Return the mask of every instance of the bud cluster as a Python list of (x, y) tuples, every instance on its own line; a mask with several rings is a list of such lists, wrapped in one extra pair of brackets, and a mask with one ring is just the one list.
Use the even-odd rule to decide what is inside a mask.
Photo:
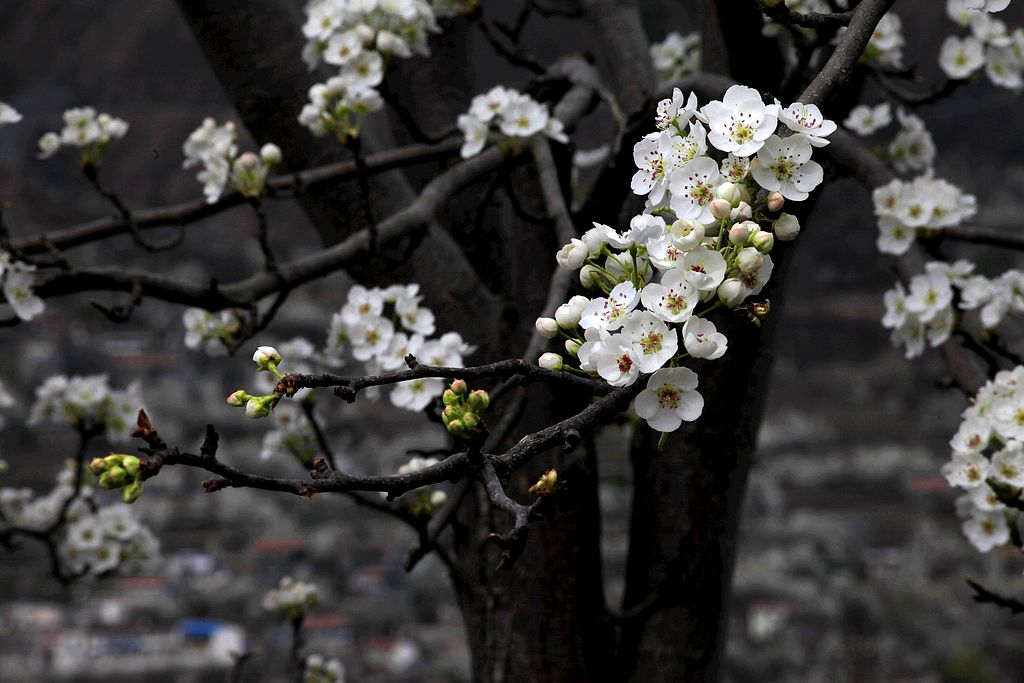
[(468, 438), (481, 432), (484, 428), (481, 415), (489, 406), (489, 394), (481, 389), (470, 392), (467, 383), (460, 379), (455, 379), (442, 395), (442, 400), (445, 406), (441, 414), (442, 421), (449, 433), (459, 438)]
[(116, 454), (111, 454), (103, 458), (94, 458), (90, 464), (90, 469), (98, 478), (98, 483), (101, 488), (108, 490), (120, 489), (122, 493), (122, 500), (126, 503), (134, 503), (141, 495), (143, 486), (140, 469), (141, 460), (134, 455)]

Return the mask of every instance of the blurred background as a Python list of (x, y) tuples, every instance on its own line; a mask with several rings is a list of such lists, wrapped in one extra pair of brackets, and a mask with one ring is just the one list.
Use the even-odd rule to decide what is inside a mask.
[[(890, 262), (875, 251), (876, 230), (868, 194), (852, 180), (830, 182), (801, 235), (784, 291), (768, 405), (749, 491), (736, 569), (726, 677), (735, 683), (843, 682), (1006, 683), (1022, 680), (1024, 621), (973, 603), (964, 577), (1020, 594), (1024, 562), (1010, 547), (981, 556), (962, 538), (951, 491), (939, 473), (966, 399), (943, 385), (948, 374), (936, 352), (907, 363), (880, 325), (883, 292), (895, 282)], [(261, 608), (261, 597), (286, 574), (317, 583), (324, 595), (305, 624), (307, 650), (342, 660), (351, 681), (424, 682), (469, 680), (461, 618), (442, 566), (431, 556), (407, 575), (400, 560), (414, 539), (410, 531), (389, 518), (326, 495), (310, 501), (244, 489), (203, 495), (198, 472), (169, 468), (149, 483), (135, 508), (160, 539), (163, 560), (154, 571), (62, 586), (49, 576), (46, 555), (30, 542), (0, 556), (0, 681), (225, 681), (233, 650), (254, 652), (241, 681), (283, 681), (291, 632), (283, 619)], [(181, 169), (181, 144), (204, 117), (231, 119), (231, 107), (171, 0), (36, 0), (30, 3), (0, 0), (0, 98), (22, 112), (23, 122), (0, 129), (0, 201), (13, 236), (24, 237), (110, 214), (70, 158), (36, 159), (38, 136), (60, 127), (63, 110), (87, 104), (129, 121), (130, 133), (107, 153), (102, 177), (134, 209), (201, 197), (192, 172)], [(185, 349), (180, 307), (148, 300), (124, 326), (110, 323), (81, 296), (48, 301), (46, 314), (29, 324), (1, 330), (0, 378), (17, 403), (3, 413), (0, 454), (11, 466), (0, 485), (47, 490), (76, 445), (73, 431), (55, 425), (24, 428), (35, 388), (51, 374), (106, 374), (115, 388), (140, 379), (146, 408), (168, 441), (194, 449), (210, 421), (222, 434), (221, 457), (241, 469), (302, 476), (301, 464), (258, 457), (266, 425), (249, 423), (223, 402), (230, 390), (255, 384), (247, 353), (228, 360)], [(982, 80), (960, 88), (950, 100), (919, 108), (938, 145), (937, 173), (979, 197), (978, 225), (1017, 231), (1024, 178), (1024, 119), (1019, 98)], [(190, 230), (175, 257), (141, 255), (126, 236), (74, 250), (77, 263), (126, 263), (175, 274), (229, 280), (261, 262), (249, 213), (239, 207)], [(440, 433), (419, 416), (366, 400), (350, 406), (325, 395), (319, 402), (334, 450), (350, 470), (392, 472), (415, 452), (443, 446)], [(630, 467), (623, 444), (629, 427), (615, 426), (600, 454), (603, 547), (609, 604), (620, 600), (628, 528)], [(280, 343), (301, 335), (322, 345), (331, 312), (340, 308), (351, 281), (337, 274), (298, 291), (259, 343)], [(906, 62), (936, 79), (938, 44), (955, 29), (935, 0), (896, 3), (907, 30)], [(273, 202), (268, 211), (278, 254), (293, 256), (317, 249), (317, 233), (290, 202)], [(590, 35), (568, 20), (554, 20), (526, 32), (529, 49), (546, 60), (576, 48), (602, 54)], [(650, 9), (645, 18), (652, 40), (697, 30), (698, 11), (683, 3), (671, 11)], [(526, 74), (483, 57), (468, 66), (481, 91), (499, 82), (517, 86)], [(957, 247), (990, 276), (1013, 264), (1013, 256), (983, 248)], [(1012, 7), (1000, 17), (1013, 27), (1024, 23), (1024, 8)]]

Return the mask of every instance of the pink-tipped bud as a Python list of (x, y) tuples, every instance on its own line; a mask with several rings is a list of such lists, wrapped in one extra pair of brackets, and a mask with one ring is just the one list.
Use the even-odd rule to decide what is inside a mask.
[(752, 210), (748, 203), (742, 200), (730, 214), (730, 218), (735, 221), (746, 221), (752, 219)]
[(541, 336), (547, 339), (554, 338), (558, 333), (558, 323), (554, 318), (544, 317), (538, 317), (535, 322), (535, 329)]
[(226, 401), (230, 406), (243, 407), (250, 397), (244, 389), (238, 389), (227, 397)]
[(767, 207), (772, 212), (781, 210), (785, 203), (785, 199), (781, 193), (777, 191), (773, 191), (768, 194), (766, 199)]
[(464, 380), (460, 379), (456, 379), (451, 382), (450, 388), (453, 393), (459, 396), (465, 395), (468, 391), (468, 385)]
[(732, 206), (728, 200), (721, 198), (712, 199), (710, 207), (713, 217), (719, 220), (721, 220), (729, 218), (732, 212)]
[(744, 221), (733, 225), (729, 231), (729, 240), (732, 244), (741, 245), (745, 245), (751, 236), (758, 228), (757, 224), (749, 221)]

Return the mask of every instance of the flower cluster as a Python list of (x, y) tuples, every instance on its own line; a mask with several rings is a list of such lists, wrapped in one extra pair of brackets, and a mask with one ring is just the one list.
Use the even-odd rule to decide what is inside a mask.
[(28, 321), (42, 313), (45, 307), (43, 300), (34, 294), (33, 288), (36, 266), (26, 262), (14, 260), (8, 252), (0, 250), (0, 278), (4, 299), (18, 318), (24, 321)]
[[(445, 503), (447, 499), (447, 493), (442, 489), (425, 486), (409, 492), (397, 498), (397, 502), (408, 509), (415, 516), (428, 517)], [(398, 470), (398, 475), (410, 474), (434, 465), (440, 462), (437, 458), (415, 456), (406, 463), (400, 466)], [(387, 493), (381, 492), (382, 496), (386, 497)]]
[(134, 382), (122, 390), (110, 389), (106, 375), (74, 376), (55, 375), (48, 378), (36, 390), (36, 401), (31, 410), (27, 424), (34, 425), (44, 421), (66, 423), (76, 427), (93, 425), (105, 428), (108, 440), (116, 442), (128, 440), (139, 410), (143, 408), (139, 382)]
[[(367, 374), (406, 368), (405, 357), (411, 354), (424, 364), (451, 367), (463, 367), (463, 357), (475, 349), (466, 344), (457, 332), (448, 332), (435, 339), (429, 338), (436, 332), (434, 313), (421, 305), (422, 297), (416, 284), (376, 288), (367, 288), (356, 284), (349, 290), (346, 304), (332, 316), (324, 355), (336, 363), (342, 360), (346, 347), (354, 359), (363, 363)], [(436, 378), (420, 378), (395, 384), (390, 393), (390, 400), (395, 406), (415, 411), (425, 409), (444, 389), (444, 381)]]
[(468, 113), (460, 115), (457, 120), (458, 128), (464, 133), (465, 141), (461, 149), (461, 157), (466, 158), (476, 156), (486, 145), (490, 132), (499, 135), (500, 144), (516, 149), (526, 140), (540, 133), (563, 144), (568, 142), (561, 120), (551, 115), (548, 105), (538, 102), (529, 96), (512, 89), (496, 86), (486, 93), (473, 98)]
[(1010, 0), (947, 0), (947, 15), (957, 24), (970, 28), (971, 34), (962, 37), (951, 35), (945, 39), (940, 49), (939, 65), (950, 79), (961, 80), (969, 77), (983, 66), (992, 83), (1009, 89), (1018, 90), (1024, 87), (1024, 32), (1019, 27), (1011, 32), (1003, 21), (993, 17), (991, 13), (1002, 11), (1008, 6)]
[[(692, 92), (686, 100), (677, 88), (672, 97), (658, 103), (656, 122), (659, 131), (648, 134), (634, 146), (634, 160), (639, 169), (630, 183), (634, 193), (648, 196), (648, 212), (669, 210), (677, 219), (686, 219), (709, 226), (727, 216), (713, 214), (712, 205), (718, 186), (728, 183), (727, 196), (720, 199), (738, 206), (741, 201), (750, 209), (750, 199), (761, 189), (778, 193), (785, 199), (801, 201), (823, 180), (823, 169), (811, 159), (812, 149), (827, 144), (826, 137), (836, 129), (836, 124), (824, 118), (816, 106), (795, 103), (784, 109), (779, 103), (765, 105), (757, 91), (749, 87), (735, 85), (728, 89), (722, 101), (711, 101), (699, 110), (696, 96)], [(783, 138), (774, 133), (780, 121), (793, 133)], [(724, 154), (720, 162), (708, 155), (710, 145)]]
[(75, 573), (87, 572), (97, 576), (116, 571), (126, 572), (141, 571), (155, 565), (160, 555), (159, 542), (151, 530), (133, 517), (128, 509), (118, 504), (100, 508), (94, 513), (86, 514), (78, 518), (67, 528), (65, 541), (60, 548), (61, 557)]
[(961, 425), (950, 443), (953, 452), (951, 460), (942, 467), (942, 473), (952, 487), (963, 489), (968, 493), (957, 501), (958, 514), (964, 519), (962, 529), (972, 544), (982, 553), (1009, 542), (1011, 527), (1019, 513), (1009, 508), (1006, 501), (1020, 500), (1024, 481), (1024, 366), (1018, 366), (1012, 370), (1001, 371), (980, 389), (971, 406), (963, 412)]
[(0, 102), (0, 126), (17, 123), (22, 120), (21, 114), (11, 106), (3, 102)]
[(201, 347), (209, 356), (223, 356), (228, 353), (229, 345), (236, 337), (241, 328), (241, 323), (236, 312), (227, 308), (215, 314), (200, 308), (188, 308), (183, 312), (182, 319), (185, 330), (184, 345), (190, 349), (197, 349)]
[(281, 162), (282, 156), (281, 150), (272, 143), (265, 144), (258, 155), (249, 151), (239, 155), (237, 145), (237, 129), (232, 121), (219, 126), (213, 118), (206, 118), (198, 128), (193, 131), (183, 145), (184, 162), (183, 169), (201, 165), (202, 169), (197, 175), (197, 180), (203, 184), (203, 191), (208, 203), (215, 203), (227, 187), (237, 190), (246, 197), (258, 197), (263, 194), (269, 169)]
[[(624, 234), (600, 223), (562, 248), (555, 257), (560, 267), (579, 271), (583, 286), (602, 290), (607, 296), (590, 299), (579, 295), (557, 309), (554, 318), (538, 318), (537, 329), (544, 337), (566, 336), (566, 351), (578, 359), (580, 371), (595, 373), (614, 386), (630, 386), (643, 374), (654, 374), (636, 401), (636, 411), (655, 429), (666, 433), (699, 416), (703, 406), (694, 371), (678, 365), (684, 358), (717, 359), (725, 353), (728, 341), (705, 316), (720, 306), (736, 308), (763, 289), (772, 272), (771, 251), (776, 240), (792, 240), (800, 230), (794, 216), (779, 212), (786, 200), (801, 201), (821, 182), (823, 170), (810, 159), (812, 147), (828, 144), (824, 138), (837, 128), (812, 105), (765, 105), (755, 90), (733, 85), (721, 101), (713, 101), (698, 111), (695, 95), (685, 100), (679, 90), (658, 105), (656, 123), (660, 131), (646, 136), (633, 148), (638, 170), (631, 183), (635, 194), (647, 194), (647, 213), (635, 216)], [(540, 364), (551, 369), (565, 368), (561, 355), (545, 354)], [(755, 321), (769, 312), (767, 301), (745, 307)], [(795, 132), (784, 139), (774, 134), (778, 120)], [(708, 155), (708, 142), (722, 153), (720, 162)]]
[(997, 327), (1009, 313), (1018, 316), (1024, 315), (1024, 272), (1012, 268), (993, 280), (981, 275), (973, 275), (965, 279), (960, 292), (960, 308), (967, 310), (979, 310), (980, 321), (983, 329), (991, 329)]
[(895, 68), (901, 68), (903, 56), (902, 52), (905, 42), (902, 23), (898, 15), (891, 11), (885, 14), (876, 26), (865, 49), (863, 57), (865, 61), (873, 62)]
[(974, 215), (977, 209), (976, 199), (945, 180), (924, 175), (909, 181), (895, 179), (873, 191), (874, 212), (878, 220), (879, 235), (876, 246), (883, 253), (900, 255), (906, 252), (920, 231), (935, 230), (953, 226)]
[(129, 572), (146, 568), (159, 558), (159, 543), (151, 530), (139, 522), (126, 507), (119, 505), (97, 507), (92, 486), (83, 483), (75, 497), (74, 475), (75, 467), (70, 463), (57, 475), (57, 485), (46, 495), (36, 497), (31, 489), (0, 488), (0, 513), (10, 523), (41, 531), (53, 526), (63, 509), (66, 523), (56, 538), (59, 557), (73, 573), (99, 575), (118, 570)]
[(134, 503), (142, 494), (142, 478), (140, 469), (141, 463), (138, 457), (132, 455), (118, 454), (111, 454), (103, 458), (94, 458), (90, 464), (90, 469), (98, 478), (98, 483), (100, 487), (107, 490), (120, 489), (122, 493), (122, 499), (124, 503)]
[(457, 379), (452, 382), (450, 388), (445, 390), (442, 396), (442, 400), (445, 406), (441, 414), (442, 421), (449, 433), (457, 437), (468, 437), (479, 432), (483, 428), (481, 414), (488, 408), (490, 399), (487, 391), (477, 390), (470, 392), (465, 381)]
[(882, 320), (883, 327), (893, 330), (891, 337), (894, 347), (904, 346), (907, 359), (923, 354), (926, 340), (932, 348), (939, 346), (949, 338), (955, 322), (953, 304), (955, 287), (963, 287), (974, 266), (966, 261), (959, 261), (951, 265), (944, 262), (931, 262), (926, 265), (926, 272), (912, 277), (908, 291), (899, 282), (883, 296), (886, 312)]
[(901, 126), (900, 130), (890, 144), (887, 150), (888, 160), (898, 173), (907, 173), (912, 171), (923, 172), (930, 172), (936, 156), (936, 148), (933, 138), (920, 117), (897, 109), (897, 117)]
[(305, 660), (302, 683), (345, 683), (345, 668), (338, 659), (325, 659), (321, 654), (311, 654)]
[(887, 102), (883, 102), (874, 106), (861, 104), (854, 107), (842, 125), (861, 136), (868, 136), (883, 128), (887, 127), (892, 121), (891, 105)]
[(321, 593), (315, 584), (300, 581), (287, 576), (280, 580), (278, 588), (270, 590), (263, 598), (262, 605), (266, 610), (280, 613), (293, 620), (302, 618), (318, 603)]
[(694, 33), (684, 36), (677, 32), (670, 32), (662, 42), (652, 44), (650, 48), (650, 56), (656, 71), (657, 78), (660, 83), (667, 85), (700, 71), (701, 45), (699, 33)]
[[(306, 20), (302, 31), (308, 40), (301, 56), (312, 71), (321, 61), (339, 68), (339, 74), (325, 83), (314, 85), (310, 92), (310, 103), (304, 106), (298, 121), (318, 136), (334, 133), (342, 140), (357, 136), (363, 116), (380, 108), (383, 100), (375, 88), (382, 81), (386, 60), (394, 56), (408, 58), (415, 54), (428, 55), (427, 35), (438, 30), (432, 7), (423, 0), (362, 0), (356, 3), (345, 0), (313, 0), (306, 5)], [(445, 3), (460, 6), (467, 3)]]
[(123, 120), (104, 113), (98, 114), (92, 106), (65, 110), (63, 117), (65, 125), (61, 132), (47, 132), (38, 141), (40, 152), (38, 156), (43, 159), (51, 157), (63, 147), (76, 147), (81, 149), (81, 165), (98, 166), (102, 160), (102, 155), (111, 141), (123, 137), (128, 129), (128, 124)]

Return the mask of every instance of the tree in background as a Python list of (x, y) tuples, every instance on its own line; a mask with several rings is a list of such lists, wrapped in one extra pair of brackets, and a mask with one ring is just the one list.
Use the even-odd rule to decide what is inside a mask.
[[(39, 139), (39, 156), (71, 156), (114, 211), (108, 218), (17, 239), (17, 206), (5, 217), (2, 276), (11, 325), (42, 315), (46, 298), (113, 291), (115, 303), (92, 302), (112, 322), (127, 323), (150, 298), (182, 305), (186, 345), (217, 355), (252, 350), (261, 379), (227, 397), (250, 418), (276, 421), (263, 443), (269, 457), (298, 457), (310, 476), (291, 479), (243, 471), (218, 458), (218, 432), (208, 426), (198, 453), (176, 445), (144, 411), (139, 386), (116, 391), (98, 377), (54, 377), (38, 387), (32, 420), (68, 422), (81, 436), (75, 462), (48, 496), (5, 489), (3, 541), (26, 537), (45, 544), (58, 579), (100, 575), (152, 559), (156, 540), (117, 503), (100, 506), (91, 488), (116, 489), (131, 504), (163, 469), (182, 466), (209, 471), (206, 492), (244, 486), (306, 497), (340, 494), (412, 526), (418, 539), (403, 561), (407, 570), (434, 552), (447, 568), (467, 626), (475, 680), (715, 680), (719, 674), (739, 513), (764, 400), (779, 294), (801, 224), (814, 230), (814, 190), (838, 176), (852, 176), (872, 192), (880, 252), (895, 256), (900, 281), (886, 297), (885, 325), (910, 358), (937, 347), (962, 391), (977, 396), (953, 442), (954, 455), (942, 474), (963, 490), (964, 533), (981, 550), (1022, 541), (1016, 527), (1024, 478), (1018, 358), (999, 330), (1023, 308), (1017, 271), (985, 276), (970, 262), (945, 258), (953, 240), (1020, 249), (1017, 236), (961, 225), (979, 210), (973, 197), (931, 173), (937, 147), (913, 107), (954, 95), (958, 85), (983, 71), (995, 86), (1020, 89), (1024, 34), (998, 19), (1009, 2), (966, 0), (948, 2), (948, 36), (937, 59), (947, 80), (930, 85), (903, 64), (904, 29), (891, 1), (704, 3), (693, 11), (701, 30), (650, 41), (637, 3), (588, 0), (557, 5), (528, 1), (496, 20), (490, 2), (314, 0), (302, 10), (283, 0), (177, 3), (257, 148), (244, 151), (236, 125), (205, 119), (184, 144), (185, 167), (197, 169), (204, 200), (134, 211), (102, 180), (102, 159), (131, 143), (127, 122), (85, 106), (65, 112), (63, 128)], [(391, 404), (419, 412), (451, 436), (448, 448), (413, 459), (397, 473), (359, 474), (338, 467), (320, 407), (333, 395), (350, 403), (383, 388)], [(118, 265), (81, 265), (71, 250), (127, 234), (142, 253), (171, 254), (203, 220), (239, 206), (250, 210), (262, 264), (255, 271), (206, 280)], [(602, 574), (597, 479), (603, 426), (632, 421), (633, 499), (623, 604), (608, 607)], [(296, 290), (343, 270), (356, 281), (340, 311), (322, 311), (327, 343), (259, 344)], [(316, 228), (321, 243), (305, 254), (281, 258), (267, 204), (295, 202)], [(532, 55), (523, 36), (529, 25), (544, 20), (590, 31), (590, 54)], [(474, 78), (475, 38), (528, 78), (496, 87)], [(300, 626), (313, 589), (289, 581), (267, 603)], [(1020, 611), (1021, 604), (974, 583), (978, 598)], [(309, 676), (330, 665), (301, 658), (296, 645), (295, 669)], [(131, 432), (137, 441), (97, 456), (96, 440), (123, 441)], [(485, 209), (499, 195), (515, 208), (498, 216)], [(17, 110), (2, 104), (0, 122), (19, 123)], [(897, 120), (898, 133), (876, 135)]]

